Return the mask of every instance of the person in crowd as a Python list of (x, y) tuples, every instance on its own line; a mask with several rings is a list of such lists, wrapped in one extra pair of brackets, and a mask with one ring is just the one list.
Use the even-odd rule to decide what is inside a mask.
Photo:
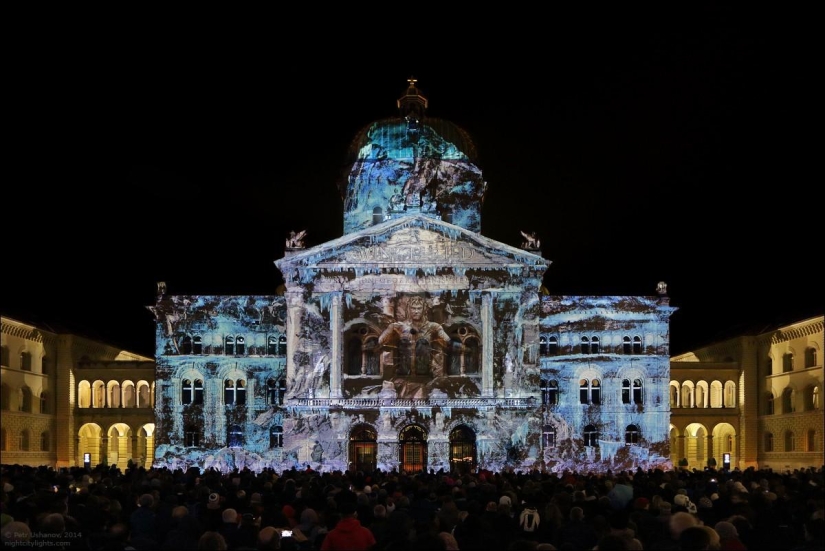
[(345, 501), (338, 506), (342, 517), (331, 531), (326, 534), (320, 547), (320, 551), (371, 551), (377, 543), (372, 532), (361, 524), (357, 517), (357, 506), (355, 502)]

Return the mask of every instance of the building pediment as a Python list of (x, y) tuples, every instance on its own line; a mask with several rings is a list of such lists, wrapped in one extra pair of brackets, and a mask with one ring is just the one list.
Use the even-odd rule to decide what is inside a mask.
[(511, 269), (520, 271), (525, 268), (544, 272), (550, 263), (538, 254), (493, 240), (455, 225), (421, 215), (414, 215), (398, 219), (390, 220), (311, 248), (295, 252), (277, 261), (276, 265), (285, 275), (296, 270), (343, 271), (351, 270), (365, 274), (388, 271), (392, 272), (418, 270), (433, 273), (442, 268), (468, 270)]

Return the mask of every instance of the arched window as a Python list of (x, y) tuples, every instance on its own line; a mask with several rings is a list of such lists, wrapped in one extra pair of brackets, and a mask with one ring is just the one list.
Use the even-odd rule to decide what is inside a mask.
[(130, 383), (124, 383), (123, 390), (123, 407), (130, 408), (136, 407), (136, 396), (135, 387), (133, 383), (129, 382)]
[(680, 406), (678, 399), (679, 397), (678, 383), (675, 384), (672, 382), (669, 388), (670, 404), (671, 410)]
[(270, 335), (267, 340), (267, 355), (277, 355), (277, 345), (278, 341), (276, 336)]
[(282, 377), (278, 379), (278, 404), (284, 404), (285, 400), (286, 388), (286, 379)]
[(795, 436), (793, 432), (789, 430), (785, 432), (785, 447), (784, 452), (791, 452), (795, 451)]
[(809, 429), (806, 434), (806, 451), (813, 452), (817, 451), (816, 444), (816, 433), (815, 429)]
[(723, 407), (723, 396), (722, 391), (723, 387), (720, 381), (712, 381), (710, 387), (710, 408), (719, 408)]
[(736, 407), (736, 384), (732, 381), (726, 381), (724, 387), (724, 408), (732, 408)]
[(541, 336), (539, 340), (539, 344), (540, 354), (542, 356), (547, 356), (548, 354), (548, 344), (547, 339), (545, 336)]
[(193, 351), (192, 349), (193, 354), (198, 355), (203, 354), (203, 350), (202, 337), (200, 336), (195, 336), (193, 339)]
[(181, 348), (181, 354), (186, 355), (190, 355), (192, 352), (192, 341), (191, 337), (187, 335), (182, 339)]
[(235, 402), (235, 386), (234, 381), (230, 379), (226, 379), (224, 383), (224, 401), (225, 405), (233, 405)]
[(19, 451), (30, 451), (30, 433), (29, 429), (23, 429), (20, 434), (19, 441)]
[(242, 447), (244, 444), (243, 432), (242, 428), (238, 425), (233, 424), (228, 427), (227, 439), (227, 443), (228, 447)]
[(193, 399), (193, 390), (194, 392), (192, 381), (188, 379), (183, 379), (182, 383), (181, 394), (181, 403), (185, 405), (192, 403)]
[(89, 408), (91, 405), (91, 398), (92, 394), (90, 382), (83, 380), (78, 383), (78, 387), (77, 402), (79, 408)]
[(267, 405), (278, 405), (277, 384), (273, 378), (268, 379), (266, 384), (267, 390)]
[(270, 438), (269, 443), (269, 448), (283, 448), (283, 427), (279, 425), (270, 428), (269, 437)]
[(19, 398), (19, 411), (28, 413), (32, 413), (32, 393), (29, 388), (24, 386), (20, 389)]
[(583, 433), (584, 445), (594, 447), (598, 446), (599, 433), (594, 425), (589, 424), (585, 426)]
[(805, 367), (809, 368), (817, 366), (817, 350), (812, 347), (807, 347), (805, 351)]
[(412, 473), (419, 472), (426, 468), (427, 462), (427, 437), (425, 432), (420, 426), (414, 425), (408, 425), (402, 429), (399, 434), (400, 454), (400, 467), (408, 473)]
[(792, 388), (785, 388), (782, 394), (782, 414), (792, 413), (796, 410), (794, 410), (793, 398), (794, 394)]
[(10, 400), (11, 392), (10, 388), (5, 382), (0, 385), (0, 409), (4, 411), (10, 411)]
[(366, 425), (359, 425), (354, 428), (350, 434), (349, 449), (349, 457), (355, 469), (367, 472), (374, 470), (376, 466), (377, 456), (377, 435), (374, 429)]
[(551, 449), (556, 447), (556, 431), (554, 426), (550, 424), (544, 424), (542, 430), (542, 447), (545, 449)]
[(200, 434), (200, 430), (197, 425), (192, 424), (185, 426), (184, 433), (185, 447), (196, 447), (200, 446), (201, 435)]
[(384, 220), (383, 214), (383, 210), (379, 205), (373, 208), (372, 220), (372, 224), (375, 225), (380, 223)]
[(803, 411), (815, 411), (816, 409), (815, 405), (817, 398), (816, 394), (818, 389), (813, 385), (809, 385), (804, 389), (803, 394)]
[(479, 372), (480, 347), (478, 339), (472, 338), (468, 338), (465, 340), (464, 363), (464, 370), (465, 374), (474, 374)]
[(774, 447), (773, 436), (769, 431), (764, 434), (764, 452), (772, 452)]
[(30, 353), (26, 352), (22, 352), (20, 356), (21, 364), (21, 370), (26, 371), (32, 371), (32, 357)]
[(542, 405), (549, 406), (555, 406), (558, 402), (558, 383), (554, 380), (549, 381), (542, 378), (541, 382), (542, 388), (541, 387), (542, 395)]
[(589, 337), (582, 337), (581, 340), (581, 354), (589, 354), (590, 352), (590, 342), (588, 338)]
[(627, 355), (631, 355), (632, 353), (632, 342), (629, 336), (624, 336), (623, 339), (623, 354)]
[(624, 379), (622, 382), (622, 404), (631, 404), (642, 405), (642, 379), (633, 379), (632, 381), (628, 379)]
[(235, 355), (235, 340), (234, 336), (227, 336), (225, 339), (225, 343), (224, 354), (227, 355)]
[(10, 355), (9, 350), (7, 346), (0, 346), (0, 365), (8, 367), (10, 366)]
[(278, 346), (278, 355), (280, 356), (284, 356), (286, 355), (287, 345), (287, 341), (286, 337), (282, 335), (282, 336), (279, 337)]
[(477, 457), (476, 436), (475, 432), (465, 425), (459, 425), (450, 431), (449, 439), (450, 443), (450, 465), (454, 468), (456, 472), (463, 472), (468, 469), (472, 469), (476, 465)]
[(792, 372), (793, 370), (793, 353), (785, 353), (782, 358), (783, 373)]
[(0, 451), (8, 451), (7, 444), (8, 446), (7, 435), (7, 430), (5, 427), (1, 427), (3, 428), (0, 428)]
[(813, 410), (818, 411), (821, 407), (821, 394), (819, 386), (815, 386), (812, 391), (811, 403)]
[(774, 396), (770, 391), (765, 394), (765, 415), (774, 415), (775, 411)]
[(682, 384), (681, 390), (682, 394), (681, 401), (681, 408), (690, 408), (695, 407), (694, 402), (694, 390), (692, 386), (688, 384)]
[(362, 366), (362, 350), (361, 337), (355, 336), (350, 338), (347, 347), (346, 359), (347, 365), (347, 374), (354, 376), (361, 374)]
[(591, 340), (591, 348), (590, 352), (593, 354), (599, 354), (600, 350), (600, 340), (598, 336), (593, 336)]
[(633, 354), (638, 355), (642, 353), (642, 341), (640, 337), (636, 335), (633, 339)]
[(245, 380), (239, 378), (236, 382), (236, 405), (246, 405), (246, 385)]
[(236, 339), (236, 355), (244, 355), (245, 353), (245, 338), (242, 336), (238, 336)]
[(106, 407), (105, 396), (105, 386), (103, 382), (98, 380), (94, 382), (92, 389), (93, 391), (93, 408), (102, 408)]
[(631, 424), (626, 427), (625, 432), (625, 443), (628, 445), (635, 445), (639, 443), (639, 430), (638, 426), (634, 424)]
[(559, 351), (558, 344), (558, 339), (554, 336), (550, 336), (548, 342), (548, 356), (554, 356), (558, 355)]
[(634, 404), (639, 405), (643, 405), (643, 384), (641, 379), (633, 379), (631, 388), (632, 394), (632, 399)]
[(41, 451), (50, 451), (51, 446), (50, 445), (51, 440), (50, 439), (50, 435), (48, 431), (45, 431), (41, 433), (40, 443), (40, 447)]
[(225, 394), (224, 392), (225, 405), (244, 405), (246, 402), (246, 387), (245, 380), (241, 379), (234, 381), (227, 379), (224, 384)]
[(48, 397), (48, 393), (46, 391), (42, 391), (39, 398), (39, 412), (42, 414), (49, 414), (50, 412)]
[(137, 395), (138, 399), (137, 403), (137, 407), (145, 408), (149, 408), (153, 406), (150, 396), (151, 392), (150, 389), (149, 384), (144, 381), (143, 382), (139, 382)]
[(52, 359), (49, 357), (43, 357), (41, 363), (41, 373), (44, 375), (48, 375), (52, 370), (51, 363), (52, 365)]
[(204, 394), (203, 379), (195, 379), (193, 385), (194, 392), (193, 403), (196, 404), (203, 404), (204, 398)]
[(600, 404), (600, 383), (599, 379), (580, 379), (580, 403), (598, 405)]

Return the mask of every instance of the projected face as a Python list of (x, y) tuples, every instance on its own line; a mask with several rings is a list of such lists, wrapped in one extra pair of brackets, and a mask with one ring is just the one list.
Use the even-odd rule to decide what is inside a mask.
[(422, 300), (418, 299), (412, 299), (409, 304), (409, 316), (412, 321), (417, 322), (424, 321), (424, 314), (425, 308)]

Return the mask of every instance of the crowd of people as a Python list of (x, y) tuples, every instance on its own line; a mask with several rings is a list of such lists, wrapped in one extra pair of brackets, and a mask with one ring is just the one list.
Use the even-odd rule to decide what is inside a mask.
[(374, 551), (448, 550), (475, 551), (607, 550), (770, 549), (808, 550), (825, 548), (825, 470), (821, 468), (779, 472), (771, 470), (643, 470), (600, 473), (494, 472), (479, 470), (462, 474), (443, 472), (317, 472), (309, 467), (282, 472), (237, 470), (233, 472), (131, 468), (123, 472), (115, 467), (57, 469), (2, 464), (2, 543), (18, 549), (51, 547), (89, 551), (220, 549), (234, 551), (262, 551), (278, 549), (301, 551), (369, 550)]

